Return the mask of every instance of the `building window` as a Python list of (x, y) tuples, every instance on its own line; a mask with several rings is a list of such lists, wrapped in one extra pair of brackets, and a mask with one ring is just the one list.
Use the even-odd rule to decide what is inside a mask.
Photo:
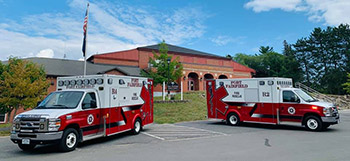
[(7, 114), (0, 114), (0, 123), (5, 123), (6, 122), (6, 118)]

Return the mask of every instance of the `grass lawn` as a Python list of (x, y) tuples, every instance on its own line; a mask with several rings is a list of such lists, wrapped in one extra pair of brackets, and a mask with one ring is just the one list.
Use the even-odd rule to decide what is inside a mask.
[(11, 123), (7, 123), (5, 124), (0, 124), (0, 128), (11, 127)]
[[(10, 135), (10, 130), (1, 131), (0, 129), (0, 136), (6, 136)], [(5, 124), (0, 124), (0, 128), (12, 127), (11, 126), (11, 124), (9, 123)]]
[(0, 136), (9, 136), (10, 135), (10, 131), (0, 131)]
[[(189, 93), (184, 93), (184, 100), (190, 100), (190, 102), (184, 103), (155, 103), (154, 106), (154, 122), (162, 124), (163, 123), (173, 123), (187, 121), (201, 120), (205, 120), (207, 114), (206, 99), (204, 95), (204, 92), (187, 92)], [(180, 100), (180, 94), (178, 94), (175, 98), (176, 100)], [(154, 100), (162, 100), (162, 97), (155, 97)]]

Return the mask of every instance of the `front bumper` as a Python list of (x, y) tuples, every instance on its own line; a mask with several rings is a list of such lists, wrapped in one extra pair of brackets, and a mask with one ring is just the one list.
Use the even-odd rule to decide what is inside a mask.
[(335, 117), (321, 117), (322, 121), (323, 122), (333, 124), (337, 124), (339, 121), (339, 117), (340, 119), (339, 115)]
[(62, 137), (63, 133), (64, 132), (61, 131), (57, 132), (39, 133), (26, 133), (16, 132), (11, 134), (11, 140), (15, 143), (20, 143), (22, 139), (30, 139), (31, 143), (38, 144), (47, 144), (56, 143), (60, 141)]

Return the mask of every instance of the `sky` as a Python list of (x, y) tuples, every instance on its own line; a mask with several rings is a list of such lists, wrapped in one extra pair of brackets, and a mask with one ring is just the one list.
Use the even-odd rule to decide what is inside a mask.
[[(112, 0), (90, 0), (87, 45), (87, 57), (96, 54), (132, 49), (137, 47), (157, 44), (163, 40), (167, 43), (222, 56), (229, 54), (233, 55), (237, 53), (258, 54), (259, 46), (272, 46), (276, 52), (283, 52), (283, 39), (292, 44), (301, 38), (309, 35), (315, 27), (325, 28), (329, 26), (336, 26), (342, 23), (350, 23), (350, 0), (210, 0)], [(78, 60), (83, 60), (82, 52), (83, 24), (88, 0), (72, 0), (68, 1), (60, 0), (0, 0), (0, 60), (5, 60), (12, 56), (21, 58), (32, 57), (64, 58)]]

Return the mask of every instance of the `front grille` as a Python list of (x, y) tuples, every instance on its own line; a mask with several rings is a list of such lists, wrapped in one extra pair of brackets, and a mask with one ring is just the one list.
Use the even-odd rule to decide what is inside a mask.
[(46, 118), (40, 117), (34, 116), (36, 117), (22, 117), (16, 122), (15, 123), (15, 127), (16, 131), (22, 132), (24, 133), (41, 132), (47, 131), (48, 120)]
[(337, 117), (338, 115), (338, 111), (336, 107), (332, 107), (331, 109), (331, 113), (333, 117)]

